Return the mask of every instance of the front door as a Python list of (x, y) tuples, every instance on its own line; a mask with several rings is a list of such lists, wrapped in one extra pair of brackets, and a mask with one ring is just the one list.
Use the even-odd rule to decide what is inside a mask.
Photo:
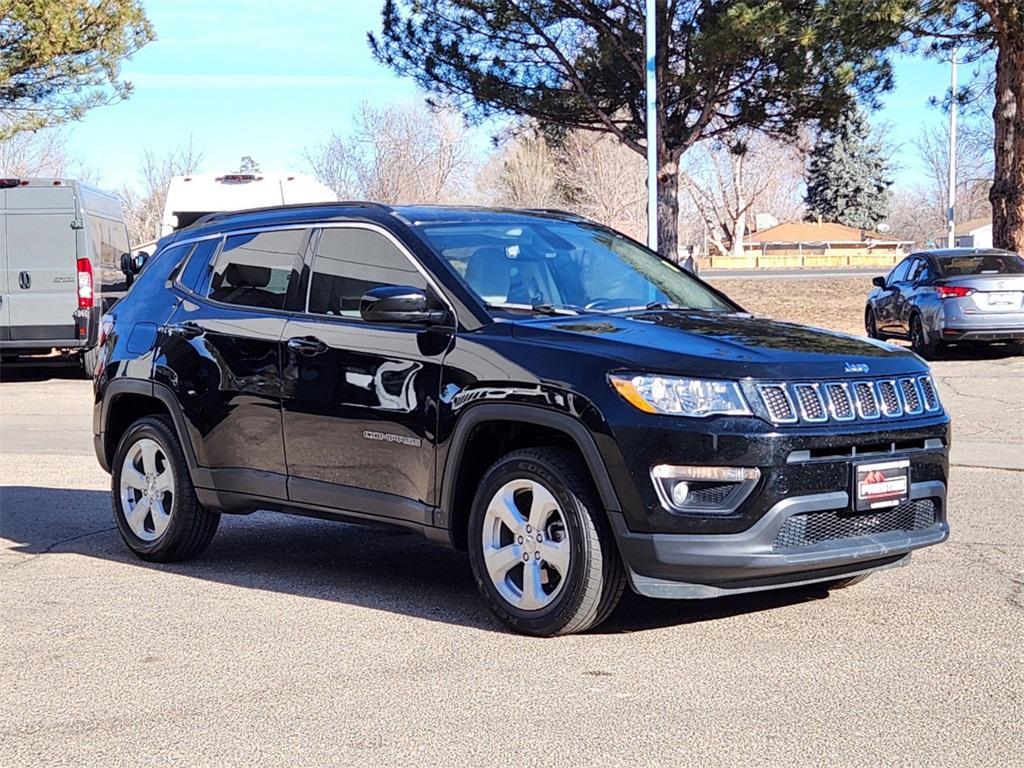
[(427, 282), (401, 246), (387, 233), (367, 224), (323, 229), (311, 265), (307, 312), (288, 321), (283, 343), (284, 435), (289, 477), (289, 498), (296, 502), (429, 524), (433, 497), (437, 409), (442, 363), (451, 338), (448, 332), (422, 327), (364, 323), (359, 314), (360, 299), (367, 290), (382, 285), (403, 285), (427, 289)]
[[(301, 228), (227, 236), (209, 274), (199, 285), (196, 294), (185, 297), (164, 329), (161, 358), (156, 361), (155, 378), (174, 389), (190, 427), (199, 465), (210, 469), (212, 482), (218, 489), (282, 499), (286, 497), (286, 467), (281, 426), (281, 343), (291, 304), (302, 293), (300, 272), (311, 231)], [(201, 243), (192, 257), (197, 257), (205, 246)]]

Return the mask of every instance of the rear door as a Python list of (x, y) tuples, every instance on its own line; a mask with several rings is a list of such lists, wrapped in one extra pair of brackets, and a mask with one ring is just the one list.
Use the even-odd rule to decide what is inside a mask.
[(10, 335), (14, 341), (76, 341), (75, 315), (78, 305), (77, 287), (78, 223), (74, 194), (72, 187), (38, 187), (26, 186), (7, 190), (6, 240)]
[[(286, 468), (281, 426), (281, 341), (288, 315), (287, 311), (302, 293), (300, 273), (311, 230), (298, 228), (227, 235), (210, 269), (197, 286), (196, 295), (186, 296), (165, 328), (161, 339), (163, 354), (156, 364), (155, 378), (173, 388), (189, 423), (196, 426), (193, 442), (199, 464), (210, 469), (215, 486), (221, 490), (282, 499), (286, 497)], [(190, 260), (187, 271), (192, 274), (197, 266)], [(203, 253), (199, 244), (193, 257)]]
[(0, 342), (10, 341), (10, 300), (9, 291), (10, 285), (6, 246), (6, 213), (3, 209), (5, 205), (6, 191), (0, 190)]

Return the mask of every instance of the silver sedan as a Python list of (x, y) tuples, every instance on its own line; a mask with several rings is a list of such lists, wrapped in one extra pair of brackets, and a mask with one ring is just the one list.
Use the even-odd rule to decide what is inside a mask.
[(1004, 342), (1014, 344), (1017, 352), (1024, 352), (1024, 259), (1012, 252), (989, 249), (948, 249), (915, 253), (902, 260), (886, 277), (876, 277), (866, 306), (865, 323), (868, 336), (879, 339), (908, 339), (918, 354), (927, 359), (932, 358), (943, 344), (967, 342)]

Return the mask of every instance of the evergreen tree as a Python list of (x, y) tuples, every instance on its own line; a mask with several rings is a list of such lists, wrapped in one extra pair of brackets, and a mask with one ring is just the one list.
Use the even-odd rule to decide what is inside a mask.
[[(697, 143), (750, 128), (776, 136), (793, 136), (810, 121), (827, 126), (848, 110), (855, 96), (870, 102), (892, 87), (892, 70), (886, 54), (898, 43), (908, 19), (917, 15), (920, 0), (657, 0), (657, 88), (658, 237), (661, 253), (675, 257), (678, 229), (680, 160)], [(588, 130), (609, 133), (636, 153), (646, 155), (645, 3), (630, 0), (384, 0), (381, 31), (369, 37), (375, 58), (477, 121), (498, 114), (529, 117), (546, 131)]]
[(853, 109), (840, 119), (835, 128), (820, 135), (818, 143), (811, 152), (806, 195), (807, 219), (834, 222), (861, 229), (874, 230), (888, 215), (891, 198), (890, 187), (892, 183), (882, 144), (871, 136), (871, 127), (861, 109)]
[(131, 84), (120, 78), (120, 63), (155, 38), (140, 0), (0, 0), (0, 141), (22, 131), (39, 129), (79, 119), (91, 108), (113, 102), (131, 95)]

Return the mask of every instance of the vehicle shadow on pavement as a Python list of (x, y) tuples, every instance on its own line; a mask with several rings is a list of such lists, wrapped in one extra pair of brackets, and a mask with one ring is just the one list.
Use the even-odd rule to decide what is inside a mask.
[[(244, 516), (223, 515), (218, 532), (206, 553), (194, 561), (169, 565), (147, 563), (134, 557), (123, 544), (111, 518), (109, 492), (103, 491), (0, 485), (0, 538), (13, 542), (8, 551), (30, 557), (62, 553), (83, 555), (147, 569), (235, 586), (332, 601), (497, 632), (507, 631), (490, 613), (477, 592), (466, 555), (431, 543), (414, 533), (388, 528), (371, 528), (265, 512)], [(621, 604), (609, 620), (591, 632), (597, 634), (632, 632), (701, 622), (801, 603), (828, 595), (822, 588), (803, 588), (700, 601), (658, 601), (635, 595), (627, 589)]]
[(13, 363), (6, 362), (0, 363), (0, 382), (15, 383), (19, 382), (32, 383), (58, 379), (63, 380), (85, 380), (85, 375), (80, 364), (74, 360), (70, 361), (54, 358), (53, 360), (40, 363), (35, 362), (27, 363), (23, 362)]

